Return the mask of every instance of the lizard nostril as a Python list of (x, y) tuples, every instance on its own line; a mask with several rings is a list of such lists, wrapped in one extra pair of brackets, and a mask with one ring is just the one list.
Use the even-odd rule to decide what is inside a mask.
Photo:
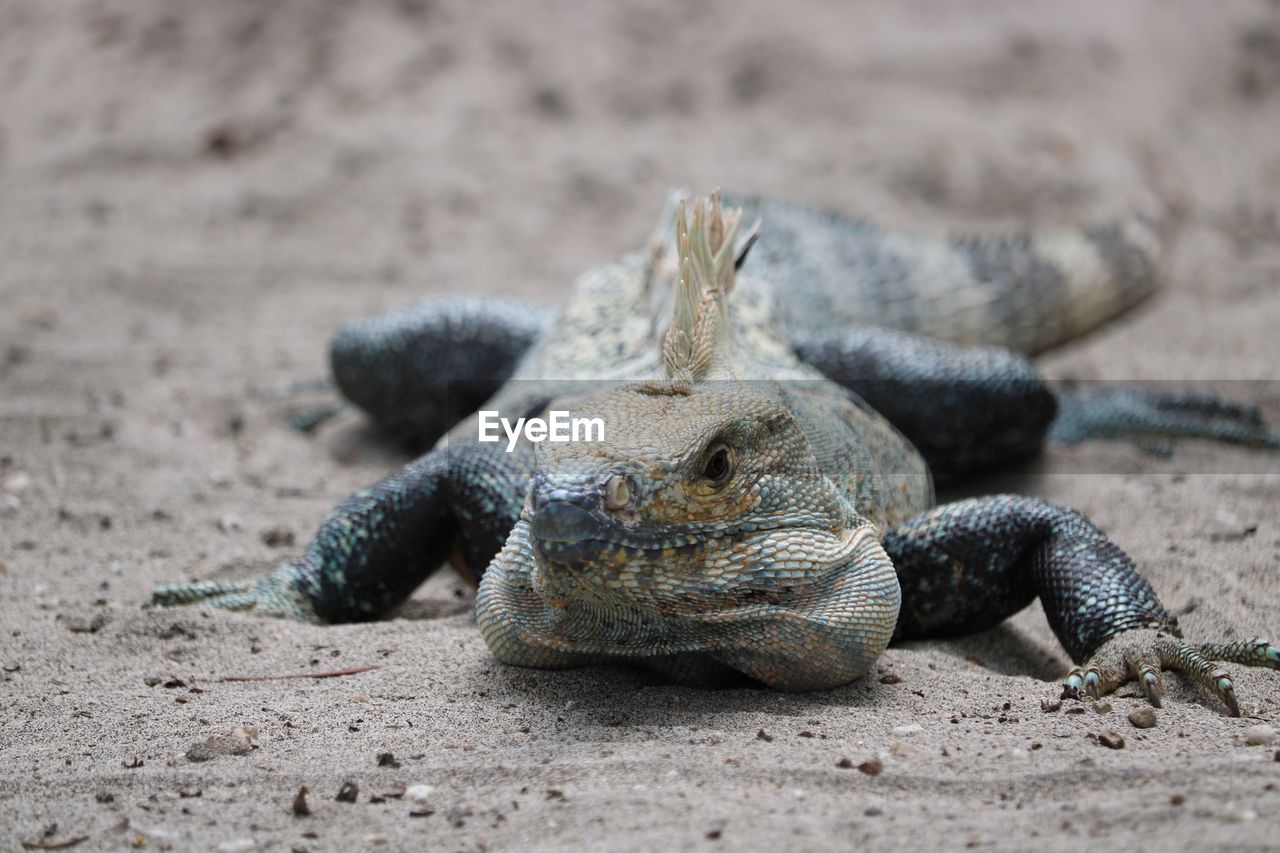
[(604, 504), (607, 509), (615, 511), (625, 509), (631, 502), (632, 488), (627, 477), (616, 473), (606, 481), (604, 488)]

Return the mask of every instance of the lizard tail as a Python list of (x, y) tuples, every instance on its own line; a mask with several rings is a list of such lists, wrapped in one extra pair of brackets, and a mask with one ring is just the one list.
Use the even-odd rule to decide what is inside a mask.
[(799, 334), (855, 326), (880, 326), (965, 345), (997, 346), (1032, 355), (1076, 338), (1141, 302), (1157, 288), (1159, 260), (1173, 221), (1172, 215), (1130, 217), (1094, 227), (1034, 229), (1003, 236), (930, 237), (883, 229), (872, 224), (768, 199), (733, 200), (745, 216), (763, 219), (762, 235), (742, 271), (776, 281), (788, 296), (780, 307), (784, 321)]
[(1142, 302), (1157, 289), (1163, 245), (1160, 226), (1146, 217), (1134, 217), (1092, 227), (1040, 229), (1009, 237), (991, 238), (956, 237), (948, 241), (961, 267), (948, 292), (921, 282), (919, 307), (922, 332), (964, 344), (994, 345), (1032, 355), (1076, 339)]

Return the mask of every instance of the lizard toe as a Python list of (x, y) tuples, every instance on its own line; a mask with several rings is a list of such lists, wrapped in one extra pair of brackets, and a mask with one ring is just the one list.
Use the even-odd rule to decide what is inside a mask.
[(1280, 670), (1280, 649), (1261, 638), (1225, 643), (1192, 644), (1166, 631), (1150, 628), (1126, 630), (1110, 638), (1083, 664), (1072, 669), (1064, 682), (1063, 698), (1079, 698), (1082, 694), (1097, 698), (1111, 692), (1124, 683), (1135, 680), (1152, 706), (1161, 707), (1164, 695), (1163, 670), (1180, 672), (1215, 695), (1227, 708), (1232, 717), (1241, 714), (1233, 677), (1215, 663), (1219, 661)]
[(1080, 698), (1083, 694), (1096, 699), (1112, 692), (1128, 680), (1128, 670), (1119, 651), (1105, 645), (1084, 665), (1075, 667), (1069, 673), (1064, 683), (1063, 698)]
[(262, 615), (286, 617), (308, 622), (322, 622), (307, 595), (299, 587), (295, 564), (284, 564), (254, 583), (243, 581), (203, 580), (161, 587), (154, 589), (148, 607), (202, 606), (232, 611), (251, 611)]
[(1131, 656), (1128, 661), (1130, 672), (1139, 685), (1151, 705), (1157, 708), (1162, 707), (1163, 693), (1163, 682), (1159, 658), (1150, 652), (1143, 652)]
[(1155, 651), (1164, 668), (1179, 671), (1217, 696), (1228, 708), (1232, 716), (1240, 716), (1240, 709), (1235, 693), (1233, 681), (1227, 672), (1215, 666), (1212, 658), (1203, 654), (1201, 650), (1179, 638), (1160, 634)]
[(167, 585), (154, 588), (148, 607), (174, 607), (201, 604), (212, 604), (222, 597), (246, 592), (249, 588), (249, 584), (242, 581), (200, 580), (187, 583)]
[(1236, 663), (1247, 666), (1280, 669), (1280, 648), (1273, 645), (1266, 638), (1252, 638), (1252, 639), (1227, 643), (1207, 643), (1198, 645), (1199, 652), (1206, 658), (1215, 661)]

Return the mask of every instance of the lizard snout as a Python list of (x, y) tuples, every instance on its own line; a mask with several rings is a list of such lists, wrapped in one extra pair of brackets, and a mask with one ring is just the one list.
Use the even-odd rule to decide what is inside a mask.
[(541, 504), (534, 511), (531, 527), (534, 537), (542, 542), (579, 542), (599, 537), (599, 519), (588, 510), (577, 504), (566, 500), (553, 500)]
[(535, 487), (532, 506), (531, 533), (543, 552), (561, 557), (579, 556), (583, 548), (597, 548), (617, 534), (615, 514), (630, 508), (636, 493), (636, 486), (630, 474), (617, 470), (608, 472), (585, 488), (570, 488), (563, 485)]

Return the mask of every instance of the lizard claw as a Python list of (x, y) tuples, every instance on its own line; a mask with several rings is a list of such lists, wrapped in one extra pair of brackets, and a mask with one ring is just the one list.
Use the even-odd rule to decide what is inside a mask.
[(1222, 661), (1280, 670), (1280, 648), (1261, 638), (1229, 643), (1210, 643), (1194, 645), (1168, 633), (1154, 629), (1134, 629), (1116, 635), (1103, 644), (1084, 665), (1073, 668), (1064, 681), (1062, 698), (1079, 698), (1082, 694), (1097, 698), (1112, 692), (1124, 683), (1136, 681), (1151, 704), (1161, 708), (1163, 696), (1162, 670), (1180, 671), (1216, 695), (1226, 706), (1232, 716), (1240, 716), (1240, 709), (1232, 677), (1214, 663)]
[(1158, 658), (1143, 655), (1139, 660), (1136, 668), (1137, 680), (1141, 689), (1151, 705), (1157, 708), (1162, 707), (1163, 687), (1160, 662)]
[(1093, 698), (1099, 698), (1101, 694), (1100, 690), (1101, 680), (1101, 676), (1097, 670), (1091, 669), (1085, 672), (1084, 685), (1086, 693)]
[(1083, 685), (1083, 678), (1079, 668), (1075, 668), (1068, 673), (1064, 683), (1061, 698), (1066, 699), (1078, 699)]

